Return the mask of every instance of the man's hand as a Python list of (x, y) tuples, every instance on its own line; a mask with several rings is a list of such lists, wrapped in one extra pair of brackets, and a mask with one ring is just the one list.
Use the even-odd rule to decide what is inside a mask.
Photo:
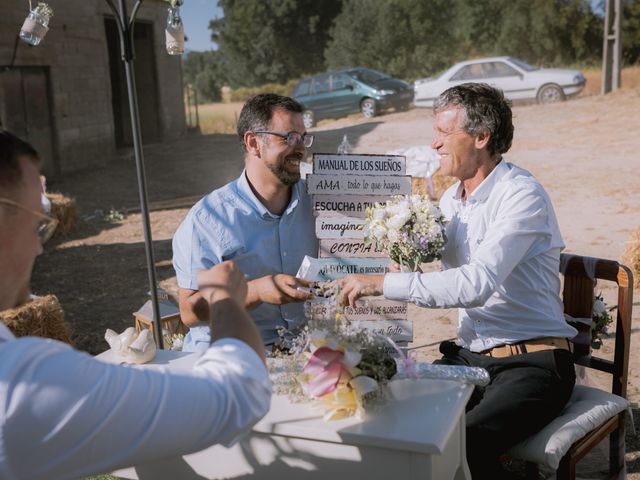
[(269, 275), (258, 278), (249, 282), (249, 292), (246, 304), (247, 308), (253, 308), (262, 302), (272, 304), (279, 305), (296, 302), (302, 302), (312, 297), (307, 291), (298, 290), (298, 287), (306, 288), (310, 287), (309, 282), (287, 274), (277, 274), (275, 275)]
[(241, 306), (245, 305), (248, 289), (244, 274), (239, 270), (234, 261), (226, 261), (216, 265), (208, 270), (203, 270), (198, 273), (198, 281), (199, 291), (201, 295), (210, 305), (218, 301), (226, 299), (232, 299)]
[(340, 286), (340, 291), (338, 295), (338, 300), (339, 304), (355, 307), (356, 300), (364, 296), (375, 296), (383, 294), (383, 289), (384, 275), (353, 274), (334, 281), (329, 286), (339, 282)]

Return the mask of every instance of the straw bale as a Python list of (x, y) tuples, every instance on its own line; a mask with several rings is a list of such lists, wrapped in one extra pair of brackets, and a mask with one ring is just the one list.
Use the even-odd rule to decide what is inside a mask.
[(640, 288), (640, 227), (632, 231), (632, 232), (623, 255), (622, 263), (630, 268), (633, 274), (635, 286), (636, 289)]
[(58, 220), (59, 223), (56, 229), (56, 234), (66, 235), (74, 229), (76, 225), (78, 216), (75, 199), (66, 196), (60, 193), (46, 193), (47, 196), (51, 202), (51, 215)]
[[(434, 194), (431, 198), (434, 200), (439, 200), (442, 195), (447, 188), (457, 181), (455, 178), (441, 175), (438, 170), (432, 177), (432, 181), (434, 189)], [(428, 179), (424, 177), (412, 177), (412, 193), (424, 195), (429, 195), (428, 183)]]
[(37, 297), (32, 301), (18, 307), (0, 312), (0, 319), (13, 333), (16, 337), (29, 336), (36, 336), (49, 338), (72, 344), (71, 337), (71, 329), (69, 325), (65, 320), (64, 313), (58, 300), (55, 295), (47, 295), (42, 297)]

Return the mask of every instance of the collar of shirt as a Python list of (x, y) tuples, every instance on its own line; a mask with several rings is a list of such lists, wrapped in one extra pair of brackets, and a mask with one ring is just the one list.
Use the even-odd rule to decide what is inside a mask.
[[(466, 201), (470, 203), (482, 202), (488, 198), (495, 185), (508, 173), (510, 169), (508, 163), (502, 159), (491, 172), (471, 194), (467, 197)], [(454, 195), (454, 200), (463, 201), (462, 195), (464, 191), (464, 187), (461, 181)]]
[[(263, 219), (280, 219), (281, 217), (270, 212), (261, 202), (256, 196), (253, 191), (246, 175), (246, 170), (244, 170), (236, 183), (238, 194), (246, 200)], [(287, 215), (291, 214), (298, 204), (300, 200), (300, 190), (302, 183), (299, 181), (291, 187), (291, 198), (289, 203), (282, 215)]]
[(13, 340), (16, 338), (10, 330), (4, 323), (0, 322), (0, 341), (8, 341)]

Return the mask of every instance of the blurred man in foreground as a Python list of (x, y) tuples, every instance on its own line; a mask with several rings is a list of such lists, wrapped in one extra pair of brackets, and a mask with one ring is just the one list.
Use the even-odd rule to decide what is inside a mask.
[[(77, 478), (166, 457), (192, 453), (216, 443), (230, 445), (266, 413), (270, 402), (271, 386), (264, 362), (263, 346), (258, 331), (244, 310), (247, 288), (244, 276), (231, 261), (198, 274), (200, 292), (216, 325), (211, 344), (190, 372), (172, 373), (162, 368), (148, 369), (106, 364), (56, 341), (32, 337), (17, 338), (0, 322), (0, 479)], [(0, 311), (15, 306), (26, 298), (33, 261), (42, 251), (42, 245), (53, 233), (55, 221), (43, 213), (37, 151), (9, 132), (0, 130)]]

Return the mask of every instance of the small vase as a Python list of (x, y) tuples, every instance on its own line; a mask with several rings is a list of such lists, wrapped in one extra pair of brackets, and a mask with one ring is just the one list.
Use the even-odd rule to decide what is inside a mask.
[(33, 46), (39, 45), (49, 29), (48, 25), (50, 18), (46, 13), (40, 13), (34, 9), (29, 13), (22, 26), (19, 35), (22, 40)]
[(168, 10), (168, 14), (165, 32), (166, 50), (169, 55), (181, 55), (184, 53), (185, 43), (184, 27), (180, 15), (178, 7), (170, 7)]

